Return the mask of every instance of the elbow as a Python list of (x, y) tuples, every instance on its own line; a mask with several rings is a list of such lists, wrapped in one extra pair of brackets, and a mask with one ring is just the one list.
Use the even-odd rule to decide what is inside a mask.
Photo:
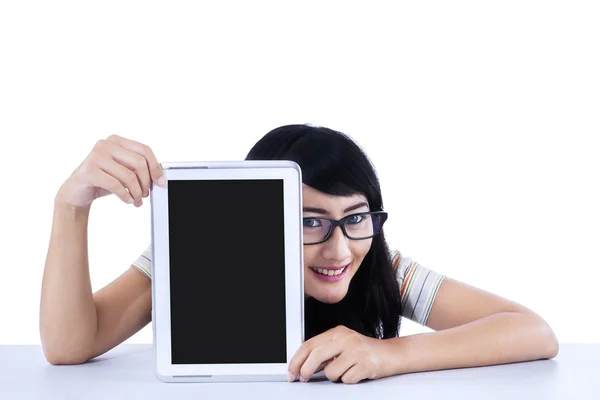
[(549, 332), (547, 337), (545, 341), (545, 346), (543, 358), (550, 359), (554, 358), (558, 355), (560, 346), (556, 337), (550, 328), (548, 327)]
[(53, 365), (72, 365), (81, 364), (89, 360), (91, 357), (92, 342), (88, 336), (75, 335), (72, 330), (70, 335), (65, 330), (58, 330), (40, 323), (40, 337), (43, 354), (47, 362)]
[(89, 352), (85, 348), (86, 346), (77, 345), (77, 342), (66, 340), (56, 340), (43, 335), (41, 337), (42, 348), (45, 359), (52, 365), (71, 365), (82, 364), (90, 359)]
[(44, 356), (48, 363), (56, 366), (59, 365), (73, 365), (82, 364), (90, 359), (83, 354), (79, 354), (68, 351), (62, 351), (59, 349), (54, 349), (43, 347)]
[(539, 359), (550, 359), (554, 358), (558, 355), (559, 351), (559, 343), (555, 334), (550, 326), (543, 318), (536, 314), (534, 314), (536, 322), (537, 329), (536, 340), (540, 347)]

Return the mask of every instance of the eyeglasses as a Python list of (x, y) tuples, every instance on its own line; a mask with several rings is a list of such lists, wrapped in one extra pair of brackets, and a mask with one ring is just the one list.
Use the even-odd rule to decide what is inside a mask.
[(379, 211), (374, 212), (368, 212), (349, 215), (340, 220), (336, 220), (327, 218), (312, 218), (314, 217), (303, 218), (303, 233), (305, 245), (310, 245), (322, 243), (328, 240), (337, 226), (341, 227), (342, 231), (347, 238), (354, 240), (359, 240), (371, 238), (375, 236), (380, 232), (382, 227), (388, 216), (387, 212)]

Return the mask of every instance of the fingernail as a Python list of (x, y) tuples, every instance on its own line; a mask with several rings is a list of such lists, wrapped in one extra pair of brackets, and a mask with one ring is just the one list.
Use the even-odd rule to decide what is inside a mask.
[(292, 374), (292, 373), (288, 371), (287, 380), (288, 382), (292, 382), (296, 379), (295, 378)]
[(157, 184), (162, 187), (164, 187), (165, 183), (165, 180), (163, 176), (160, 176), (157, 181)]
[(308, 382), (308, 379), (303, 378), (305, 377), (300, 376), (299, 378), (300, 382)]

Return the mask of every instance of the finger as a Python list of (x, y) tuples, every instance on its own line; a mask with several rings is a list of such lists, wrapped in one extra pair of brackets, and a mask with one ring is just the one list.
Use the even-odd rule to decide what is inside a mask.
[(297, 377), (299, 376), (301, 368), (313, 349), (318, 346), (327, 342), (331, 341), (334, 336), (333, 333), (334, 328), (315, 336), (308, 340), (304, 342), (296, 352), (290, 361), (288, 366), (288, 370), (292, 376)]
[[(331, 359), (321, 363), (321, 365), (316, 369), (315, 373), (317, 373), (323, 370), (332, 360), (333, 359)], [(292, 380), (296, 380), (297, 376), (295, 375)]]
[(114, 194), (118, 197), (123, 201), (129, 204), (133, 203), (134, 201), (130, 194), (120, 181), (114, 177), (103, 171), (99, 169), (93, 172), (90, 181), (94, 186), (102, 188), (107, 190)]
[(359, 362), (355, 358), (355, 354), (349, 351), (345, 351), (337, 357), (324, 368), (324, 373), (327, 378), (328, 379), (333, 382), (339, 381), (342, 376), (351, 368)]
[(307, 380), (311, 378), (321, 364), (341, 354), (345, 350), (346, 342), (342, 339), (338, 340), (327, 342), (313, 349), (301, 367), (299, 376)]
[(361, 366), (359, 364), (355, 364), (355, 365), (349, 368), (340, 378), (343, 383), (350, 384), (354, 384), (358, 383), (366, 378), (363, 371)]
[(112, 135), (106, 140), (116, 143), (129, 150), (137, 153), (143, 156), (147, 160), (150, 175), (153, 182), (160, 186), (164, 186), (164, 184), (158, 180), (163, 176), (163, 170), (154, 153), (150, 147), (144, 144), (116, 135)]
[(321, 363), (321, 364), (315, 371), (315, 373), (317, 373), (324, 370), (325, 367), (335, 359), (335, 357), (332, 359), (330, 359), (326, 361)]
[(130, 195), (135, 201), (136, 205), (142, 202), (142, 190), (136, 173), (128, 168), (108, 157), (100, 157), (97, 162), (98, 168), (116, 179), (128, 190)]
[(142, 192), (142, 197), (147, 197), (152, 183), (147, 160), (141, 155), (135, 152), (129, 150), (121, 146), (110, 143), (110, 154), (113, 159), (136, 173)]

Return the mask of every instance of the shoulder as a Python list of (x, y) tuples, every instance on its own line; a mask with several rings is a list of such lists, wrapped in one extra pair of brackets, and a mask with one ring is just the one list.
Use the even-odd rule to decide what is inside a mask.
[(398, 278), (403, 279), (408, 273), (414, 261), (409, 257), (402, 255), (400, 251), (396, 250), (391, 250), (390, 253), (393, 269), (396, 271)]
[(151, 244), (132, 262), (131, 266), (135, 267), (147, 277), (151, 279), (152, 263), (152, 246)]
[(402, 307), (402, 316), (420, 324), (425, 325), (440, 286), (445, 276), (421, 265), (409, 257), (403, 255), (399, 251), (395, 250), (391, 252), (392, 263), (396, 274), (396, 278), (399, 284)]

